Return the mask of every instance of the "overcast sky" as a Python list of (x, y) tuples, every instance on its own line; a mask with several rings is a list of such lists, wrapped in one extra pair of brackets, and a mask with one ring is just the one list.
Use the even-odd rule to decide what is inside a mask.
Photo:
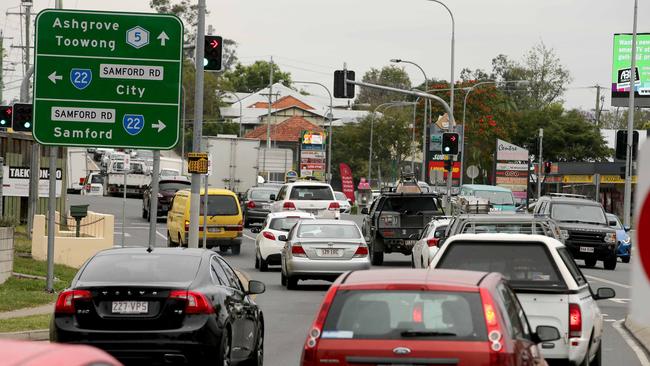
[[(449, 80), (451, 27), (450, 16), (440, 4), (423, 0), (207, 0), (209, 13), (206, 22), (214, 27), (215, 33), (239, 42), (238, 54), (242, 63), (247, 64), (259, 59), (267, 60), (272, 56), (282, 69), (291, 72), (294, 80), (318, 81), (330, 87), (333, 82), (333, 71), (345, 63), (360, 76), (370, 68), (388, 65), (391, 57), (414, 61), (423, 67), (429, 78)], [(598, 84), (606, 87), (606, 108), (610, 108), (609, 97), (613, 33), (632, 31), (633, 0), (445, 0), (456, 18), (456, 79), (464, 67), (490, 69), (492, 58), (499, 54), (505, 54), (514, 59), (521, 60), (526, 51), (540, 41), (555, 49), (562, 62), (570, 71), (573, 79), (565, 96), (567, 106), (593, 110), (596, 97), (595, 88), (586, 88)], [(21, 50), (9, 46), (21, 44), (20, 17), (5, 13), (18, 11), (19, 0), (0, 0), (0, 25), (6, 38), (4, 45), (9, 54), (9, 61), (18, 61), (15, 66), (4, 63), (5, 68), (15, 67), (16, 71), (5, 71), (4, 100), (18, 95), (19, 80), (22, 76)], [(120, 11), (149, 12), (149, 0), (64, 0), (65, 8)], [(650, 32), (650, 0), (639, 0), (638, 32)], [(404, 65), (414, 85), (423, 82), (422, 73), (414, 66)], [(35, 12), (54, 5), (54, 0), (34, 0)], [(313, 94), (323, 94), (318, 88), (306, 88)]]

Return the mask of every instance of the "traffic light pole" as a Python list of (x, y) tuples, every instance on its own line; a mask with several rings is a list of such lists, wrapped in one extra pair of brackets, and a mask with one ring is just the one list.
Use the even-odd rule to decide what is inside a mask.
[(637, 23), (638, 1), (635, 0), (634, 7), (633, 32), (632, 39), (630, 88), (629, 95), (628, 113), (627, 134), (627, 145), (626, 154), (625, 175), (624, 206), (624, 226), (630, 228), (631, 224), (632, 182), (633, 145), (634, 118), (635, 96), (636, 63), (637, 37)]

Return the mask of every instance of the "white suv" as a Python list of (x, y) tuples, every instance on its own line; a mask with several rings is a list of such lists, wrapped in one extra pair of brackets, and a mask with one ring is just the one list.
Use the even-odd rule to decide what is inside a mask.
[(546, 342), (540, 345), (542, 354), (546, 360), (570, 362), (571, 364), (599, 366), (601, 362), (603, 326), (603, 317), (595, 300), (610, 298), (616, 296), (612, 288), (601, 288), (593, 293), (586, 279), (576, 265), (569, 251), (561, 242), (547, 236), (497, 233), (498, 234), (462, 234), (449, 237), (430, 263), (430, 268), (459, 269), (502, 273), (516, 293), (533, 329), (540, 325), (550, 325), (560, 330), (562, 338), (553, 342)]
[(340, 219), (340, 205), (334, 196), (334, 192), (330, 185), (326, 183), (311, 181), (299, 181), (290, 183), (283, 185), (276, 196), (271, 195), (272, 202), (270, 208), (271, 212), (294, 211), (301, 211), (311, 213), (317, 218)]

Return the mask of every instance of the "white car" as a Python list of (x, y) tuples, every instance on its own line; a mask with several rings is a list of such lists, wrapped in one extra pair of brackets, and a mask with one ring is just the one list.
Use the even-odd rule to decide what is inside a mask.
[(272, 202), (270, 208), (271, 212), (294, 211), (301, 211), (311, 213), (317, 218), (336, 219), (340, 219), (340, 203), (336, 200), (333, 190), (329, 184), (321, 182), (311, 181), (298, 181), (285, 184), (281, 187), (277, 195), (271, 195)]
[(440, 240), (444, 235), (451, 219), (443, 218), (431, 220), (425, 227), (419, 239), (414, 246), (412, 250), (412, 268), (428, 268), (429, 265), (432, 259), (439, 249)]
[(284, 242), (278, 240), (280, 235), (286, 235), (299, 220), (305, 220), (314, 219), (314, 215), (304, 212), (296, 211), (298, 212), (281, 212), (268, 214), (261, 227), (259, 226), (252, 228), (250, 232), (258, 233), (255, 243), (256, 254), (255, 259), (255, 268), (263, 272), (267, 271), (270, 264), (278, 266), (281, 262), (281, 251), (285, 244)]
[(595, 300), (610, 298), (616, 296), (612, 288), (600, 288), (594, 293), (566, 247), (556, 239), (539, 235), (511, 234), (496, 233), (498, 234), (461, 234), (449, 237), (432, 261), (430, 268), (454, 269), (498, 272), (502, 273), (516, 293), (533, 329), (540, 325), (554, 326), (560, 331), (562, 338), (556, 341), (544, 343), (541, 348), (542, 354), (547, 361), (557, 361), (563, 364), (568, 362), (573, 365), (600, 365), (602, 350), (603, 316)]
[(350, 199), (342, 192), (335, 191), (334, 193), (336, 199), (339, 203), (340, 207), (340, 212), (343, 213), (347, 213), (349, 214), (351, 210), (351, 206)]

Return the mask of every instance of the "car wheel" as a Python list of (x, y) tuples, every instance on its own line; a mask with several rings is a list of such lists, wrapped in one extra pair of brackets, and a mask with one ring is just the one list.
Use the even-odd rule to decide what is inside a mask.
[(260, 267), (259, 253), (260, 252), (256, 251), (255, 262), (255, 269), (259, 269)]
[(268, 270), (268, 263), (260, 254), (259, 259), (259, 268), (261, 272), (267, 272)]
[(167, 246), (170, 247), (174, 247), (176, 246), (172, 239), (171, 240), (171, 236), (169, 232), (167, 232)]
[(148, 217), (147, 211), (143, 206), (142, 213), (142, 218), (145, 219)]
[(594, 258), (586, 258), (584, 259), (585, 265), (586, 267), (591, 268), (595, 266), (597, 262), (598, 261)]
[(371, 261), (372, 265), (374, 265), (378, 266), (383, 264), (384, 254), (383, 252), (379, 252), (371, 251), (370, 253)]
[(179, 233), (178, 240), (178, 246), (182, 247), (186, 247), (187, 245), (188, 244), (183, 244), (182, 239), (180, 234)]
[(589, 366), (601, 366), (602, 364), (602, 345), (599, 345), (598, 349), (593, 360), (589, 364)]
[(416, 268), (415, 263), (414, 254), (411, 254), (411, 266), (412, 268)]
[(260, 334), (257, 341), (255, 349), (249, 358), (244, 365), (249, 366), (263, 366), (264, 350), (264, 329), (262, 325), (260, 325)]
[(217, 365), (230, 366), (232, 365), (231, 354), (231, 346), (229, 330), (225, 330), (222, 334), (221, 344), (220, 346)]
[(284, 286), (282, 287), (287, 286), (287, 278), (284, 273), (284, 271), (281, 271), (281, 285)]
[(149, 222), (151, 222), (151, 215), (149, 211), (147, 211), (146, 220)]
[(297, 289), (298, 279), (295, 277), (288, 277), (286, 278), (287, 284), (287, 288), (290, 290), (295, 290)]
[(232, 254), (235, 255), (239, 255), (241, 250), (241, 244), (233, 244), (231, 247)]
[(628, 263), (630, 262), (630, 258), (632, 257), (628, 256), (626, 257), (622, 257), (621, 259), (623, 263)]
[(616, 256), (612, 256), (612, 257), (603, 261), (604, 265), (604, 268), (608, 270), (615, 270), (617, 263), (617, 258)]

